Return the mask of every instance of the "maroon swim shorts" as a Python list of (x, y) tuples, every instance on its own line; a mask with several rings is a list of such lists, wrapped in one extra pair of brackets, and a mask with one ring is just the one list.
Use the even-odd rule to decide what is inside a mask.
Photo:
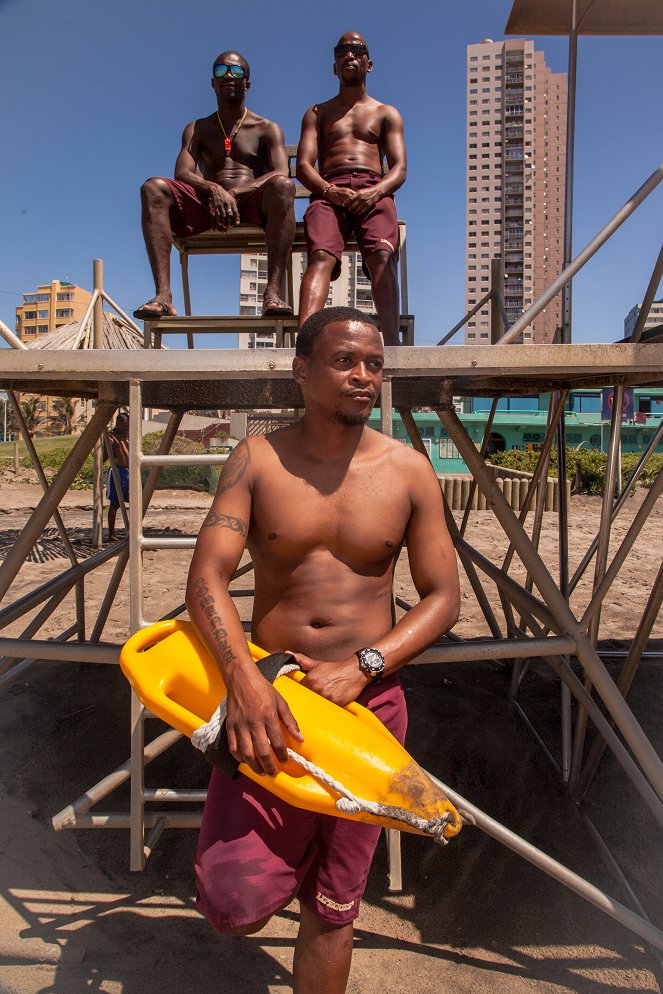
[[(175, 200), (170, 211), (171, 230), (176, 236), (185, 237), (216, 228), (216, 220), (210, 197), (198, 192), (194, 187), (189, 184), (164, 177), (157, 177), (167, 184)], [(264, 227), (265, 223), (261, 210), (264, 185), (236, 198), (241, 222)]]
[[(398, 226), (395, 202), (392, 196), (384, 196), (364, 215), (354, 214), (318, 196), (312, 196), (304, 217), (305, 234), (309, 259), (314, 251), (323, 250), (337, 258), (331, 278), (334, 282), (341, 273), (341, 258), (350, 234), (354, 231), (363, 261), (376, 250), (387, 251), (396, 256), (398, 248)], [(357, 191), (377, 184), (381, 178), (377, 173), (363, 170), (355, 170), (350, 172), (323, 177), (328, 182)], [(364, 274), (369, 277), (364, 263)]]
[[(380, 831), (378, 827), (294, 808), (242, 774), (231, 780), (215, 769), (211, 779), (203, 817), (196, 859), (197, 905), (215, 928), (222, 932), (256, 922), (276, 912), (295, 895), (308, 910), (334, 925), (344, 925), (356, 919)], [(404, 741), (407, 719), (403, 690), (398, 676), (394, 675), (365, 690), (357, 700), (376, 714), (400, 742)]]

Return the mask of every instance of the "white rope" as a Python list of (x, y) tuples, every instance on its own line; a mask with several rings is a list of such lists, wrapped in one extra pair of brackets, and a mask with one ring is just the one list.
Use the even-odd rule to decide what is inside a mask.
[(336, 801), (336, 806), (339, 810), (351, 815), (361, 812), (403, 823), (433, 837), (437, 841), (446, 846), (447, 840), (443, 835), (444, 828), (454, 820), (452, 813), (448, 812), (440, 817), (425, 819), (406, 809), (361, 798), (354, 794), (324, 771), (289, 748), (288, 756), (299, 764), (312, 776), (323, 784), (342, 796)]
[[(444, 828), (455, 820), (449, 811), (440, 817), (425, 819), (406, 809), (373, 801), (358, 797), (320, 768), (288, 747), (288, 756), (300, 765), (308, 773), (328, 788), (341, 795), (335, 803), (339, 810), (351, 816), (360, 812), (402, 823), (431, 836), (439, 843), (446, 845), (447, 841), (443, 834)], [(227, 698), (223, 698), (211, 719), (194, 731), (191, 740), (193, 745), (202, 752), (215, 742), (227, 713)], [(296, 664), (286, 664), (279, 672), (276, 678), (299, 668)]]
[[(222, 724), (226, 717), (227, 711), (227, 698), (223, 698), (210, 720), (201, 726), (193, 732), (191, 739), (192, 744), (198, 749), (203, 752), (216, 740)], [(298, 669), (300, 667), (295, 663), (284, 664), (279, 671), (274, 679)]]

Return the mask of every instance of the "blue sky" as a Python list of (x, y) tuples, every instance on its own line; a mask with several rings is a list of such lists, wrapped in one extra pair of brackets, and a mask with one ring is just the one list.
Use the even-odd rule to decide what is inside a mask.
[[(0, 161), (3, 237), (0, 243), (0, 317), (12, 330), (19, 294), (58, 277), (91, 288), (93, 257), (104, 259), (106, 290), (129, 312), (151, 295), (152, 284), (139, 225), (139, 186), (146, 177), (172, 172), (184, 124), (215, 108), (209, 81), (212, 61), (222, 49), (238, 48), (253, 65), (249, 106), (283, 125), (287, 142), (297, 142), (301, 117), (308, 104), (335, 93), (331, 49), (343, 30), (358, 30), (367, 37), (375, 64), (368, 91), (402, 111), (409, 157), (408, 181), (398, 195), (399, 215), (408, 221), (409, 292), (418, 344), (433, 344), (462, 317), (464, 305), (465, 91), (466, 44), (487, 38), (502, 39), (512, 0), (472, 0), (406, 4), (393, 0), (359, 5), (339, 0), (329, 9), (299, 2), (255, 0), (246, 7), (198, 0), (115, 0), (105, 3), (82, 0), (0, 0), (0, 84), (4, 154)], [(663, 44), (660, 38), (583, 38), (579, 42), (574, 248), (575, 255), (655, 169), (661, 158), (660, 102), (663, 89)], [(621, 337), (624, 315), (643, 296), (660, 244), (663, 184), (587, 267), (574, 284), (574, 342), (613, 341)], [(196, 313), (237, 313), (239, 259), (211, 257), (191, 261), (192, 300)], [(565, 38), (538, 38), (552, 71), (566, 71), (567, 43)], [(174, 265), (175, 304), (183, 311), (177, 271)]]

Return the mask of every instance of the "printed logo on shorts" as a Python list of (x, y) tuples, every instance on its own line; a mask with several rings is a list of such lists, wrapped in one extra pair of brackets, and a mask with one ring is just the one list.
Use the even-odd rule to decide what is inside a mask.
[(394, 247), (390, 241), (384, 238), (380, 238), (380, 242), (385, 244), (388, 245), (393, 254), (394, 250), (395, 251)]
[(353, 901), (344, 904), (336, 902), (320, 892), (316, 892), (316, 900), (320, 903), (336, 911), (345, 911), (349, 910), (354, 906), (355, 902)]

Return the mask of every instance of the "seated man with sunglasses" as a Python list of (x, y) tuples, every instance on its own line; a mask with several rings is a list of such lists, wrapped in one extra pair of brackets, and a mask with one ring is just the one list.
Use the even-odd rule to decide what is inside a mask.
[(214, 61), (212, 83), (218, 107), (213, 114), (188, 124), (183, 132), (181, 149), (176, 162), (174, 180), (158, 176), (147, 180), (141, 189), (143, 234), (155, 283), (155, 296), (133, 313), (142, 320), (175, 314), (170, 285), (170, 256), (173, 234), (183, 237), (212, 229), (225, 231), (241, 222), (263, 226), (266, 236), (267, 282), (263, 297), (263, 316), (280, 316), (292, 314), (292, 310), (280, 297), (280, 289), (294, 234), (294, 185), (290, 179), (282, 130), (278, 125), (249, 110), (245, 104), (245, 95), (250, 86), (250, 69), (246, 60), (237, 52), (225, 51)]
[(313, 194), (304, 219), (309, 263), (301, 285), (299, 322), (301, 326), (308, 317), (325, 306), (331, 281), (340, 277), (342, 252), (353, 229), (361, 252), (365, 275), (370, 278), (372, 293), (385, 345), (399, 345), (399, 306), (396, 261), (398, 242), (398, 225), (393, 195), (406, 179), (406, 158), (402, 120), (397, 109), (366, 95), (366, 77), (373, 67), (365, 40), (357, 32), (347, 32), (341, 36), (334, 50), (334, 73), (339, 81), (339, 94), (328, 101), (311, 106), (304, 115), (297, 157), (297, 178)]

